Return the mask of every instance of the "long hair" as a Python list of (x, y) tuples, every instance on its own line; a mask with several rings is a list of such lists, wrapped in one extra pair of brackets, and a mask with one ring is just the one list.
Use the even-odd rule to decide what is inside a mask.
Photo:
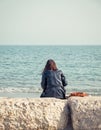
[(57, 69), (57, 67), (55, 61), (51, 59), (49, 59), (46, 63), (45, 67), (43, 71), (44, 72), (47, 70), (51, 70), (56, 71)]

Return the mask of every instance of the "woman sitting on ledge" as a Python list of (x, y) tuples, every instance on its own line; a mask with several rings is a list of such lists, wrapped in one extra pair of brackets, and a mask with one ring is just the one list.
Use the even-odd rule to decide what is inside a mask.
[(53, 97), (61, 99), (65, 99), (66, 90), (65, 90), (64, 86), (68, 85), (67, 84), (66, 79), (65, 81), (65, 77), (61, 70), (58, 70), (56, 64), (54, 60), (50, 59), (51, 60), (48, 60), (43, 71), (42, 76), (41, 86), (43, 90), (43, 91), (40, 97)]

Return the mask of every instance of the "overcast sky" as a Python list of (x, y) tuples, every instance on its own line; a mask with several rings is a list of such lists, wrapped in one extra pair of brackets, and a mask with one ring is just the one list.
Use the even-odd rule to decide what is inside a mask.
[(63, 45), (64, 44), (68, 45), (71, 44), (91, 44), (95, 45), (97, 44), (101, 45), (101, 0), (0, 0), (0, 45), (11, 44), (15, 45), (16, 44), (24, 45), (29, 44), (35, 45), (36, 44), (51, 44), (55, 45), (59, 44)]

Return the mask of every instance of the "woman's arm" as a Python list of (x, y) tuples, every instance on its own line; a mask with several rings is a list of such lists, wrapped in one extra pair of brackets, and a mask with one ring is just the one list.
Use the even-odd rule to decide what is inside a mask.
[(43, 89), (44, 91), (46, 89), (47, 85), (47, 80), (45, 74), (43, 73), (42, 75), (41, 86)]
[(68, 84), (68, 82), (67, 82), (65, 77), (63, 73), (61, 74), (61, 78), (63, 86), (69, 85)]

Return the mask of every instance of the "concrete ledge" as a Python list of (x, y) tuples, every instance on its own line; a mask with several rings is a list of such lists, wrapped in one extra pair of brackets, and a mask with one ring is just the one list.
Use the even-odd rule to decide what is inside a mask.
[(0, 98), (0, 130), (101, 130), (101, 97), (71, 97), (67, 100), (63, 100), (52, 98), (21, 98)]
[(1, 98), (0, 101), (0, 130), (64, 130), (67, 128), (68, 120), (68, 116), (67, 101), (65, 100), (61, 100), (53, 98), (48, 98), (43, 99), (45, 98), (34, 99), (36, 98), (30, 99), (20, 99), (12, 98), (14, 99), (4, 98), (6, 99)]
[(70, 113), (72, 114), (70, 114), (72, 122), (73, 129), (76, 130), (101, 130), (101, 97), (92, 97), (86, 96), (88, 97), (73, 97), (68, 100), (68, 102), (70, 109)]

